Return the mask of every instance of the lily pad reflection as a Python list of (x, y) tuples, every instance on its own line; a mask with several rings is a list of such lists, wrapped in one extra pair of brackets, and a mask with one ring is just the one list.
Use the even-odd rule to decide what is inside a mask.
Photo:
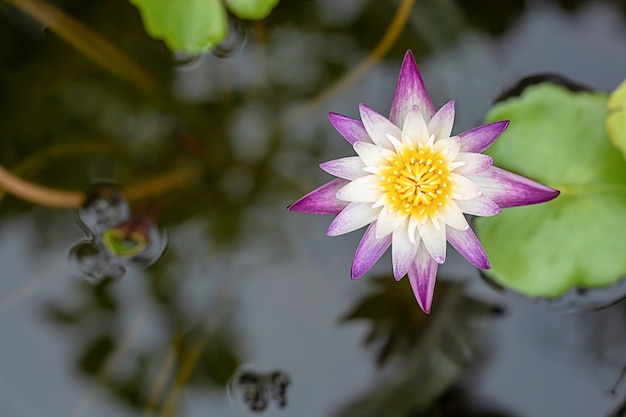
[(117, 185), (107, 182), (94, 185), (87, 190), (85, 202), (77, 212), (77, 221), (89, 236), (77, 244), (70, 250), (70, 259), (87, 277), (89, 281), (96, 283), (108, 277), (113, 278), (118, 278), (124, 275), (128, 266), (133, 264), (145, 267), (151, 265), (159, 259), (163, 253), (167, 242), (165, 235), (161, 233), (156, 225), (150, 217), (132, 211), (122, 192)]

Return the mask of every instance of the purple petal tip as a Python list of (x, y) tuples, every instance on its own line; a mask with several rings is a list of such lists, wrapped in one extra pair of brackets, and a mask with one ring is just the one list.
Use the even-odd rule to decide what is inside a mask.
[(293, 212), (329, 215), (336, 215), (344, 209), (348, 204), (347, 202), (338, 200), (335, 196), (337, 190), (346, 185), (349, 181), (342, 179), (335, 179), (312, 191), (295, 202), (288, 206), (288, 211)]
[(425, 314), (429, 314), (431, 310), (432, 304), (433, 294), (419, 294), (421, 295), (417, 297), (417, 300), (418, 304), (422, 310)]
[(351, 269), (350, 276), (351, 279), (354, 280), (361, 278), (364, 274), (366, 272), (355, 270), (355, 266), (353, 265)]

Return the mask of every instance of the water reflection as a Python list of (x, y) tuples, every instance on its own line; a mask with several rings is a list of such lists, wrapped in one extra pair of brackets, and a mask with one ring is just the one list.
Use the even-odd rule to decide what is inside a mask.
[(81, 241), (70, 250), (70, 259), (88, 278), (92, 282), (96, 283), (106, 278), (119, 278), (126, 273), (126, 268), (131, 265), (140, 265), (146, 267), (157, 261), (162, 255), (165, 249), (167, 240), (164, 234), (160, 232), (150, 217), (140, 213), (132, 212), (120, 188), (115, 184), (108, 182), (103, 182), (92, 185), (85, 193), (85, 202), (77, 211), (77, 220), (88, 235), (88, 239)]
[[(392, 275), (371, 279), (374, 289), (366, 296), (341, 320), (346, 323), (366, 320), (370, 325), (370, 330), (364, 341), (364, 345), (378, 347), (377, 359), (379, 366), (383, 365), (396, 355), (406, 358), (414, 354), (415, 349), (423, 343), (434, 344), (431, 348), (440, 348), (444, 354), (457, 363), (468, 363), (473, 355), (472, 341), (476, 338), (474, 324), (482, 318), (494, 317), (503, 313), (503, 308), (463, 296), (461, 284), (444, 281), (443, 288), (435, 292), (435, 302), (447, 303), (434, 311), (432, 318), (417, 309), (413, 295), (407, 285), (396, 285)], [(433, 340), (426, 340), (433, 335)]]
[(75, 365), (78, 371), (92, 381), (92, 388), (76, 409), (75, 415), (88, 415), (87, 410), (99, 391), (104, 391), (128, 409), (141, 412), (146, 416), (175, 416), (181, 407), (182, 393), (188, 386), (221, 393), (240, 364), (240, 350), (233, 336), (232, 324), (229, 318), (233, 305), (226, 301), (214, 305), (208, 318), (203, 314), (189, 309), (187, 300), (181, 296), (181, 280), (166, 273), (163, 275), (156, 273), (143, 291), (134, 293), (134, 303), (138, 303), (147, 296), (154, 297), (153, 306), (155, 315), (148, 315), (145, 310), (133, 313), (133, 304), (126, 303), (119, 289), (119, 284), (107, 279), (94, 285), (74, 280), (73, 298), (57, 297), (46, 304), (46, 317), (74, 341)]
[(344, 322), (363, 320), (369, 322), (370, 330), (364, 341), (367, 346), (378, 346), (377, 358), (379, 366), (393, 369), (394, 373), (381, 375), (375, 386), (346, 405), (334, 415), (338, 417), (372, 417), (384, 415), (388, 417), (413, 415), (418, 416), (431, 416), (429, 407), (454, 385), (464, 370), (471, 365), (475, 366), (479, 359), (486, 355), (480, 353), (484, 346), (478, 345), (480, 325), (486, 319), (501, 315), (502, 308), (464, 296), (462, 284), (449, 282), (438, 277), (441, 286), (435, 293), (435, 301), (430, 316), (424, 315), (417, 306), (406, 279), (401, 286), (390, 275), (374, 279), (374, 291), (362, 299), (353, 310), (344, 317)]
[(221, 58), (225, 58), (230, 57), (238, 53), (245, 45), (248, 35), (248, 29), (243, 21), (230, 13), (228, 13), (228, 30), (226, 39), (224, 40), (214, 48), (211, 52), (214, 55)]
[(592, 289), (588, 288), (576, 287), (571, 289), (566, 293), (558, 297), (550, 298), (531, 298), (512, 291), (504, 287), (488, 276), (479, 270), (479, 276), (490, 288), (499, 293), (506, 294), (511, 297), (521, 299), (529, 306), (538, 306), (552, 311), (564, 313), (571, 313), (582, 312), (588, 310), (599, 310), (611, 307), (622, 302), (626, 297), (626, 278), (621, 279), (618, 283), (605, 287)]
[(265, 411), (272, 402), (277, 408), (284, 408), (287, 404), (287, 389), (290, 385), (291, 381), (289, 377), (285, 372), (277, 370), (267, 373), (261, 373), (249, 370), (241, 369), (233, 378), (230, 382), (228, 387), (231, 398), (236, 397), (242, 401), (250, 410), (256, 412)]
[[(304, 248), (308, 257), (286, 272), (277, 265), (269, 278), (255, 263), (293, 262), (287, 249), (271, 260), (257, 254), (252, 276), (220, 273), (213, 259), (229, 251), (238, 255), (251, 236), (267, 247), (286, 247), (282, 211), (285, 203), (320, 181), (313, 166), (338, 152), (329, 150), (336, 138), (323, 113), (329, 110), (342, 112), (343, 104), (385, 96), (379, 92), (394, 79), (399, 54), (411, 47), (425, 68), (442, 75), (432, 93), (441, 102), (463, 90), (479, 109), (505, 83), (530, 70), (556, 70), (560, 60), (586, 82), (615, 76), (608, 69), (621, 67), (621, 50), (605, 42), (609, 35), (581, 45), (580, 38), (607, 28), (602, 22), (590, 27), (585, 8), (573, 19), (555, 9), (541, 17), (548, 27), (573, 27), (573, 45), (556, 32), (540, 31), (541, 44), (532, 48), (522, 41), (538, 26), (527, 20), (545, 5), (601, 4), (607, 16), (618, 16), (624, 2), (596, 2), (579, 0), (539, 1), (417, 0), (405, 27), (387, 44), (388, 61), (380, 57), (347, 90), (344, 83), (329, 96), (333, 103), (326, 106), (312, 99), (363, 63), (384, 37), (400, 2), (354, 1), (282, 1), (268, 21), (253, 28), (255, 37), (232, 30), (239, 37), (223, 47), (232, 57), (221, 60), (209, 54), (179, 67), (144, 33), (135, 10), (128, 2), (58, 2), (58, 7), (130, 55), (157, 80), (155, 94), (142, 94), (105, 72), (54, 36), (42, 36), (39, 25), (10, 7), (2, 17), (8, 24), (0, 26), (0, 54), (6, 63), (3, 73), (1, 164), (36, 183), (67, 189), (82, 189), (95, 178), (113, 178), (124, 184), (191, 166), (201, 166), (201, 176), (172, 191), (156, 193), (148, 203), (158, 211), (158, 224), (171, 230), (190, 224), (198, 231), (153, 266), (126, 271), (128, 279), (113, 282), (101, 278), (120, 275), (149, 241), (162, 242), (163, 235), (153, 236), (157, 215), (137, 216), (114, 187), (105, 200), (96, 196), (78, 215), (88, 236), (72, 255), (81, 269), (97, 277), (95, 286), (64, 275), (21, 283), (49, 246), (64, 254), (69, 243), (46, 231), (65, 232), (64, 217), (10, 198), (2, 199), (2, 240), (7, 246), (21, 237), (23, 230), (6, 226), (19, 214), (38, 231), (25, 245), (24, 259), (6, 250), (2, 294), (25, 288), (2, 311), (3, 341), (0, 386), (10, 385), (17, 394), (25, 393), (36, 414), (147, 416), (237, 415), (223, 398), (225, 385), (240, 373), (240, 364), (272, 355), (270, 344), (290, 353), (289, 345), (276, 335), (288, 319), (272, 312), (294, 311), (294, 335), (321, 335), (333, 353), (325, 357), (314, 347), (300, 353), (312, 357), (297, 370), (271, 360), (298, 382), (291, 385), (276, 383), (290, 399), (285, 416), (499, 416), (493, 407), (476, 408), (476, 394), (482, 403), (493, 400), (522, 411), (518, 404), (534, 402), (536, 391), (522, 392), (525, 369), (532, 387), (547, 379), (548, 401), (516, 415), (560, 415), (549, 411), (567, 402), (600, 415), (610, 407), (589, 397), (611, 387), (624, 363), (623, 306), (615, 306), (612, 314), (585, 321), (588, 310), (575, 315), (550, 314), (533, 303), (518, 304), (497, 320), (499, 306), (466, 298), (460, 285), (441, 282), (433, 314), (426, 320), (419, 312), (407, 283), (396, 284), (390, 276), (374, 280), (374, 289), (351, 308), (338, 330), (324, 313), (355, 294), (353, 288), (337, 285), (345, 272), (333, 264), (335, 255), (323, 245)], [(270, 374), (253, 369), (240, 381), (253, 399), (264, 393), (268, 412), (280, 408), (281, 400), (272, 396)], [(471, 373), (486, 362), (506, 371), (483, 378), (499, 386), (486, 400), (480, 396), (481, 379)], [(482, 320), (508, 329), (498, 345), (507, 349), (491, 356), (491, 345), (482, 338)], [(323, 264), (329, 277), (317, 276), (325, 285), (299, 288), (292, 283), (312, 269), (311, 264)], [(348, 362), (359, 378), (336, 381), (332, 366)], [(311, 104), (313, 110), (286, 127), (281, 123), (295, 107)], [(252, 338), (246, 324), (262, 314), (273, 319)], [(587, 300), (601, 294), (603, 300), (622, 295), (620, 287), (574, 296)], [(43, 305), (54, 334), (29, 315)], [(523, 351), (530, 329), (543, 329), (533, 351)], [(579, 354), (560, 369), (547, 369), (575, 347)], [(75, 150), (80, 146), (94, 146), (94, 152), (49, 154), (56, 147)], [(0, 415), (18, 416), (11, 404), (3, 393)], [(298, 300), (318, 299), (318, 311), (304, 311)], [(365, 353), (358, 352), (358, 331), (366, 328)], [(297, 390), (319, 375), (325, 385), (312, 383), (304, 396)], [(273, 303), (252, 303), (262, 290)], [(498, 57), (491, 66), (483, 51), (478, 44)], [(473, 82), (484, 75), (490, 89)], [(68, 408), (77, 397), (80, 403), (73, 414)], [(592, 380), (580, 389), (576, 379)], [(237, 404), (243, 401), (243, 389), (238, 388)], [(588, 367), (587, 374), (566, 373)], [(610, 376), (593, 380), (599, 370)], [(43, 360), (34, 368), (32, 354)], [(235, 256), (225, 263), (240, 263), (242, 259)], [(551, 345), (555, 353), (542, 361)], [(542, 59), (557, 49), (554, 60)], [(482, 62), (468, 71), (467, 62)], [(73, 378), (71, 365), (81, 377)]]
[(476, 402), (472, 400), (468, 388), (459, 385), (455, 385), (448, 390), (425, 411), (414, 415), (416, 417), (514, 417), (514, 415), (503, 410), (499, 410), (497, 406), (486, 404), (483, 402)]

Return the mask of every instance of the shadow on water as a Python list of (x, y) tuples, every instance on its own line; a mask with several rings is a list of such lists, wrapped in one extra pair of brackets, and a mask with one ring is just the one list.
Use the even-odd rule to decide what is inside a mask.
[[(545, 45), (558, 45), (560, 25), (599, 32), (586, 17), (623, 22), (623, 1), (508, 1), (428, 0), (385, 2), (374, 0), (281, 2), (266, 20), (254, 23), (229, 16), (230, 36), (211, 53), (196, 57), (175, 56), (145, 34), (137, 10), (126, 1), (56, 1), (53, 9), (25, 10), (12, 0), (2, 5), (0, 89), (0, 165), (25, 182), (53, 190), (87, 190), (75, 216), (80, 228), (69, 222), (71, 214), (29, 204), (1, 191), (0, 258), (6, 271), (0, 284), (0, 414), (14, 417), (44, 415), (82, 417), (99, 413), (120, 416), (237, 416), (261, 411), (293, 416), (393, 416), (517, 417), (573, 415), (562, 410), (583, 410), (588, 415), (623, 415), (623, 377), (626, 318), (624, 282), (605, 289), (572, 292), (561, 299), (536, 303), (493, 290), (463, 263), (464, 284), (440, 277), (431, 316), (422, 315), (407, 283), (373, 275), (357, 283), (347, 277), (353, 241), (323, 237), (324, 220), (286, 215), (284, 206), (323, 180), (314, 168), (322, 161), (344, 156), (349, 150), (325, 119), (329, 110), (356, 116), (359, 101), (387, 109), (402, 53), (411, 48), (433, 86), (431, 93), (439, 104), (450, 98), (444, 92), (457, 87), (469, 110), (486, 106), (513, 80), (538, 71), (563, 73), (595, 88), (593, 76), (601, 66), (613, 78), (624, 60), (598, 62), (594, 50), (561, 47), (564, 64), (552, 67), (542, 48), (531, 61), (517, 62), (514, 57), (545, 19), (554, 30), (546, 36)], [(594, 63), (588, 77), (565, 73), (589, 55)], [(620, 31), (614, 41), (625, 52)], [(602, 395), (612, 389), (614, 399)], [(115, 182), (93, 182), (106, 177)]]

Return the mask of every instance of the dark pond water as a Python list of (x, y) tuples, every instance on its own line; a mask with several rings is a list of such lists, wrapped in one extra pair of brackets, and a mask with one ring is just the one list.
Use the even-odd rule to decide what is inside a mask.
[[(144, 34), (136, 9), (123, 0), (60, 0), (53, 3), (132, 57), (154, 80), (137, 83), (110, 74), (43, 26), (7, 4), (0, 4), (0, 164), (30, 182), (64, 190), (83, 190), (104, 179), (124, 187), (125, 194), (106, 182), (82, 212), (34, 205), (3, 193), (0, 214), (0, 417), (244, 416), (249, 415), (313, 417), (488, 416), (526, 417), (621, 416), (626, 390), (621, 378), (626, 364), (626, 307), (617, 301), (626, 291), (626, 286), (570, 295), (554, 302), (534, 301), (493, 288), (456, 252), (441, 269), (432, 314), (422, 315), (406, 281), (393, 281), (388, 254), (366, 277), (351, 282), (348, 269), (361, 233), (334, 238), (324, 236), (330, 218), (287, 213), (285, 206), (329, 178), (316, 167), (321, 162), (351, 154), (348, 146), (327, 121), (328, 110), (356, 117), (359, 101), (386, 113), (404, 51), (412, 48), (436, 106), (455, 98), (457, 105), (456, 133), (479, 124), (494, 98), (527, 74), (555, 72), (595, 89), (610, 91), (624, 78), (626, 66), (626, 25), (623, 1), (417, 0), (406, 25), (385, 57), (357, 76), (352, 71), (370, 54), (389, 27), (400, 2), (381, 0), (286, 0), (262, 23), (233, 22), (234, 34), (214, 55), (192, 57), (174, 56)], [(134, 250), (150, 245), (150, 256), (137, 260)], [(121, 256), (105, 258), (102, 245), (116, 248)], [(116, 228), (104, 233), (109, 220)]]

